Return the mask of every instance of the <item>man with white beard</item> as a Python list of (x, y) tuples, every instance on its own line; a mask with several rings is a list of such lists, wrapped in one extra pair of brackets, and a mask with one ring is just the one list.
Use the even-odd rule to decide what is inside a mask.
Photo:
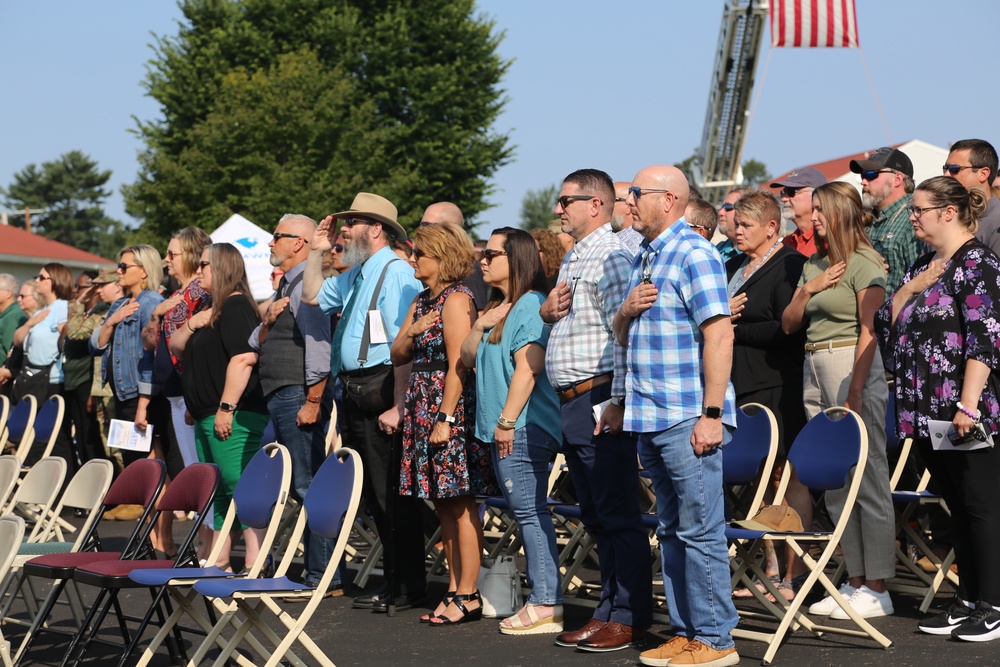
[(816, 249), (812, 219), (812, 193), (815, 188), (826, 183), (827, 179), (822, 173), (810, 166), (791, 171), (784, 181), (770, 183), (772, 189), (780, 189), (780, 199), (782, 206), (782, 221), (793, 221), (795, 228), (783, 238), (783, 243), (808, 257), (816, 253)]
[(886, 295), (888, 299), (901, 285), (905, 274), (915, 260), (925, 252), (925, 245), (916, 238), (909, 217), (908, 207), (911, 203), (914, 187), (912, 162), (906, 154), (890, 147), (882, 147), (869, 154), (866, 159), (850, 161), (850, 170), (861, 176), (863, 206), (872, 212), (874, 220), (868, 231), (870, 241), (885, 263), (887, 271)]

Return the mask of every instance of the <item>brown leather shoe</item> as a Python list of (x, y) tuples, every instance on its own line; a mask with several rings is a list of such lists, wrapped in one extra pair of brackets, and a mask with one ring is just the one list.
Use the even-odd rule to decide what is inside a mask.
[(579, 642), (587, 639), (607, 625), (607, 621), (600, 621), (596, 619), (591, 619), (584, 627), (572, 632), (565, 632), (558, 635), (555, 640), (555, 644), (559, 646), (576, 648)]
[(601, 629), (594, 633), (588, 638), (576, 644), (579, 650), (591, 652), (607, 652), (619, 650), (635, 646), (639, 646), (644, 642), (646, 635), (646, 630), (642, 628), (635, 628), (611, 621)]

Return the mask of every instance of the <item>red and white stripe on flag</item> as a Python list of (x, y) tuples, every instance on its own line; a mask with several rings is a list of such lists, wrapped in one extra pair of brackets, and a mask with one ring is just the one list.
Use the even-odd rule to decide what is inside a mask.
[(854, 0), (771, 0), (769, 12), (772, 41), (772, 47), (830, 47), (835, 48), (859, 46), (857, 23)]

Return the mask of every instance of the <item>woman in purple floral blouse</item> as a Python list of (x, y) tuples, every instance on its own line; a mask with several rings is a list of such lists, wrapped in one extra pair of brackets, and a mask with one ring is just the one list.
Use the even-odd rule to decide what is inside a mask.
[(904, 277), (904, 283), (877, 313), (876, 328), (887, 367), (894, 373), (898, 433), (913, 440), (951, 510), (953, 538), (960, 579), (956, 598), (943, 613), (923, 619), (918, 626), (921, 631), (972, 641), (985, 641), (1000, 637), (1000, 568), (996, 563), (1000, 547), (1000, 451), (992, 447), (970, 451), (933, 450), (927, 421), (950, 421), (960, 437), (981, 426), (985, 434), (997, 434), (1000, 417), (1000, 387), (996, 373), (1000, 335), (1000, 258), (973, 236), (987, 204), (983, 193), (975, 187), (968, 190), (955, 179), (942, 176), (926, 180), (915, 189), (909, 215), (917, 237), (934, 250), (915, 262)]

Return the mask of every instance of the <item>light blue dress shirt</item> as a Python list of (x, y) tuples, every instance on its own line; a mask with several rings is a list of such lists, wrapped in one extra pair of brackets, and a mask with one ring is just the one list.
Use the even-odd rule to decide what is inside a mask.
[(58, 346), (59, 334), (58, 325), (67, 321), (68, 317), (68, 301), (57, 298), (52, 304), (42, 307), (50, 310), (46, 318), (33, 327), (28, 334), (25, 345), (27, 363), (36, 367), (43, 367), (49, 364), (53, 364), (50, 370), (49, 384), (57, 384), (63, 382), (63, 374), (61, 360), (62, 356)]

